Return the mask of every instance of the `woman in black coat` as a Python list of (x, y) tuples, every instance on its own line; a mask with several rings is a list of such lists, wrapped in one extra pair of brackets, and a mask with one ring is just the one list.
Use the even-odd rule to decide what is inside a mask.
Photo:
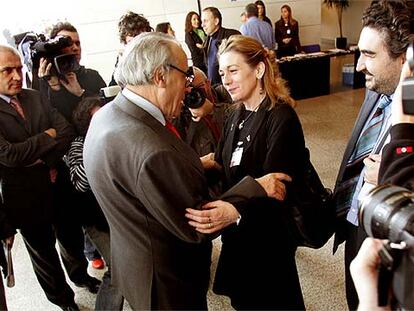
[(278, 48), (277, 54), (278, 58), (286, 56), (290, 56), (301, 52), (302, 50), (299, 38), (299, 26), (297, 20), (293, 19), (291, 7), (287, 5), (283, 5), (281, 8), (281, 16), (280, 20), (275, 23), (275, 41), (277, 42)]
[(273, 64), (274, 60), (258, 41), (250, 37), (233, 36), (222, 43), (218, 51), (221, 75), (223, 84), (237, 106), (225, 123), (223, 135), (215, 154), (215, 163), (209, 163), (203, 159), (205, 166), (222, 166), (226, 187), (230, 188), (245, 176), (259, 177), (271, 172), (281, 172), (281, 181), (292, 180), (286, 188), (279, 186), (280, 199), (252, 199), (247, 205), (233, 208), (222, 201), (206, 203), (204, 211), (188, 210), (187, 217), (191, 219), (189, 223), (202, 233), (212, 233), (222, 229), (222, 247), (213, 288), (214, 293), (230, 296), (232, 307), (238, 310), (278, 310), (283, 309), (304, 310), (304, 304), (297, 272), (295, 258), (296, 244), (287, 224), (285, 200), (289, 199), (289, 190), (304, 173), (305, 164), (308, 160), (301, 124), (293, 108), (294, 103)]
[(186, 18), (185, 27), (185, 41), (190, 51), (193, 65), (199, 68), (207, 74), (207, 68), (204, 60), (203, 43), (206, 36), (201, 26), (200, 17), (196, 12), (192, 11), (187, 14)]

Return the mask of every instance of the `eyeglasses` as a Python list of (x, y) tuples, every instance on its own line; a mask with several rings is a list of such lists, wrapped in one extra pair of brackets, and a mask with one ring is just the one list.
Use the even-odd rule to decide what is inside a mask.
[(185, 75), (186, 79), (186, 87), (189, 87), (192, 83), (194, 79), (194, 76), (193, 67), (189, 67), (187, 71), (188, 72), (186, 72), (175, 66), (171, 64), (167, 65)]

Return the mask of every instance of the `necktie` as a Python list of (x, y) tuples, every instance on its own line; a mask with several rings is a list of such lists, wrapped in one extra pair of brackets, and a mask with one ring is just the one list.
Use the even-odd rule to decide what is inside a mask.
[(12, 97), (10, 101), (10, 104), (16, 111), (19, 115), (21, 118), (25, 119), (25, 117), (23, 109), (18, 99), (14, 97)]
[(179, 133), (172, 123), (168, 121), (166, 121), (165, 127), (170, 131), (176, 136), (179, 138), (181, 138)]
[(382, 127), (382, 122), (384, 118), (383, 109), (390, 104), (391, 100), (388, 96), (382, 95), (377, 106), (376, 110), (367, 123), (356, 144), (353, 152), (346, 166), (346, 167), (342, 182), (337, 191), (336, 205), (338, 210), (348, 209), (351, 205), (355, 190), (361, 173), (364, 167), (363, 159), (371, 153), (376, 143)]

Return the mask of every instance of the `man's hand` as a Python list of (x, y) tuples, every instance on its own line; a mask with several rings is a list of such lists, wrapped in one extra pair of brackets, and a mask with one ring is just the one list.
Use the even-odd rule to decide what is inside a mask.
[(55, 138), (56, 138), (57, 134), (56, 130), (54, 128), (50, 128), (44, 131), (44, 132), (50, 136), (50, 137)]
[(213, 169), (221, 170), (222, 168), (214, 159), (214, 153), (210, 153), (202, 157), (200, 157), (200, 159), (204, 169), (206, 170)]
[(85, 91), (80, 85), (77, 79), (77, 77), (75, 73), (73, 72), (71, 72), (65, 75), (65, 76), (68, 82), (63, 81), (65, 80), (60, 80), (60, 83), (71, 93), (76, 96), (81, 97)]
[(364, 166), (365, 164), (364, 177), (364, 181), (371, 184), (376, 185), (374, 186), (378, 185), (378, 176), (381, 160), (381, 155), (377, 154), (371, 154), (363, 160)]
[(187, 208), (185, 216), (190, 219), (189, 224), (194, 227), (198, 231), (202, 233), (208, 234), (213, 233), (222, 229), (233, 223), (237, 222), (240, 216), (236, 208), (230, 203), (220, 200), (210, 202), (202, 206), (202, 210), (198, 210)]
[(203, 117), (212, 113), (214, 108), (214, 104), (209, 100), (206, 97), (204, 104), (200, 107), (195, 109), (191, 108), (189, 108), (189, 110), (192, 116), (192, 120), (195, 122), (199, 122)]
[(366, 238), (361, 247), (357, 255), (350, 264), (350, 270), (360, 302), (358, 309), (359, 311), (378, 310), (390, 310), (389, 306), (385, 307), (378, 307), (378, 268), (380, 264), (380, 259), (379, 252), (383, 245), (384, 241), (371, 238)]
[(277, 200), (282, 201), (285, 199), (286, 191), (286, 187), (283, 181), (291, 182), (292, 181), (291, 177), (283, 173), (271, 173), (261, 177), (256, 179), (256, 180), (264, 189), (269, 197), (275, 198)]
[(55, 91), (59, 91), (61, 87), (58, 77), (50, 75), (51, 67), (52, 67), (52, 63), (48, 63), (46, 59), (45, 58), (41, 58), (39, 63), (38, 76), (38, 77), (42, 79), (46, 79), (48, 83), (50, 88)]
[(288, 44), (291, 40), (291, 38), (286, 38), (282, 40), (284, 42), (282, 43)]

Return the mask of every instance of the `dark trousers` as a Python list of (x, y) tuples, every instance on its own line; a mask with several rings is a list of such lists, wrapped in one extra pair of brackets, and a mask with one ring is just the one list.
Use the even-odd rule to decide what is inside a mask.
[(74, 293), (67, 283), (65, 277), (55, 245), (56, 241), (55, 234), (51, 224), (41, 224), (33, 226), (20, 228), (20, 232), (22, 236), (31, 260), (35, 274), (39, 283), (46, 295), (48, 300), (57, 305), (68, 305), (74, 303)]
[(6, 302), (4, 286), (3, 281), (2, 275), (0, 275), (0, 310), (7, 311), (7, 306)]
[(348, 306), (350, 310), (356, 310), (358, 307), (359, 301), (357, 293), (350, 272), (350, 265), (351, 261), (355, 258), (363, 242), (367, 236), (361, 226), (356, 227), (350, 223), (347, 223), (347, 237), (345, 245), (345, 271), (346, 291), (346, 295)]
[(110, 236), (108, 232), (101, 231), (94, 226), (85, 226), (85, 231), (95, 245), (99, 252), (103, 257), (106, 263), (108, 268), (106, 272), (104, 273), (101, 285), (96, 299), (95, 310), (107, 310), (114, 311), (123, 309), (123, 305), (124, 299), (118, 288), (111, 284), (111, 267), (110, 240)]
[(88, 276), (87, 271), (88, 263), (84, 253), (84, 235), (82, 225), (82, 214), (81, 207), (79, 203), (79, 194), (71, 183), (68, 169), (62, 161), (58, 167), (58, 173), (56, 182), (53, 186), (53, 192), (55, 216), (54, 226), (56, 235), (63, 264), (71, 281), (75, 283), (83, 283)]

